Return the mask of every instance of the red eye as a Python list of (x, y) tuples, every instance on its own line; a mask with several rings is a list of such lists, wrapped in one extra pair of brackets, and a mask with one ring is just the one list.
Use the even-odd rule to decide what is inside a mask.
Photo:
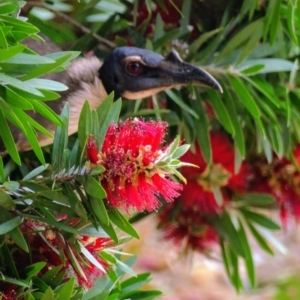
[(140, 74), (142, 70), (142, 68), (143, 68), (141, 63), (134, 61), (130, 61), (132, 62), (128, 62), (125, 66), (126, 71), (131, 75), (134, 75), (135, 76)]

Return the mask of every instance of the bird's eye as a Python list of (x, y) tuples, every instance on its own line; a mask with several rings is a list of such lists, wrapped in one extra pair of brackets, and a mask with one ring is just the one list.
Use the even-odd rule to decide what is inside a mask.
[(135, 76), (139, 75), (142, 71), (143, 67), (141, 63), (140, 62), (132, 61), (130, 62), (128, 62), (125, 66), (126, 72), (130, 74), (131, 75)]

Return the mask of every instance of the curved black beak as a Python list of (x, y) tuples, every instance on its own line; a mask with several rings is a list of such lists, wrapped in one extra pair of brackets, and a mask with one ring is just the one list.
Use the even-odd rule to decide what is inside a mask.
[(183, 85), (192, 84), (201, 86), (210, 87), (215, 89), (222, 93), (223, 91), (221, 86), (217, 80), (211, 75), (207, 72), (202, 69), (187, 63), (181, 60), (181, 59), (176, 51), (172, 50), (168, 56), (163, 60), (161, 62), (159, 66), (164, 70), (166, 76), (168, 76), (170, 81), (175, 85)]

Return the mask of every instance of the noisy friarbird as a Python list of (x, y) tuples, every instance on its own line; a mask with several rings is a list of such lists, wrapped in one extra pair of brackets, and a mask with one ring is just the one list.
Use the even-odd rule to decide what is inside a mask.
[[(96, 56), (86, 58), (82, 57), (74, 60), (71, 64), (64, 72), (47, 75), (46, 78), (58, 81), (68, 86), (68, 90), (61, 93), (61, 99), (47, 103), (56, 113), (60, 113), (65, 103), (69, 102), (70, 114), (69, 134), (73, 134), (77, 131), (78, 121), (82, 106), (87, 99), (92, 108), (97, 108), (109, 93), (113, 91), (116, 99), (120, 97), (126, 99), (133, 100), (147, 97), (164, 90), (183, 85), (192, 84), (205, 86), (214, 88), (221, 92), (222, 89), (220, 85), (210, 74), (199, 68), (184, 62), (180, 58), (176, 51), (172, 51), (165, 57), (151, 51), (146, 50), (133, 47), (121, 47), (113, 50), (106, 58), (102, 64)], [(44, 43), (37, 41), (31, 40), (26, 42), (28, 46), (39, 54), (42, 55), (61, 50), (48, 40)], [(29, 150), (30, 146), (27, 141), (23, 133), (17, 128), (11, 127), (12, 133), (19, 151)], [(51, 132), (54, 132), (55, 126), (38, 114), (30, 113), (35, 119), (39, 123)], [(52, 139), (37, 132), (40, 145), (44, 146), (52, 143)], [(2, 142), (0, 139), (0, 153), (6, 153)]]

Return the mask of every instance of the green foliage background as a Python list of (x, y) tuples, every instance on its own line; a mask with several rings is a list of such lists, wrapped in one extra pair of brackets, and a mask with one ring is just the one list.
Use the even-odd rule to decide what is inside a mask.
[[(99, 191), (103, 190), (92, 175), (84, 174), (84, 156), (75, 137), (67, 138), (68, 106), (60, 118), (48, 108), (47, 101), (57, 99), (57, 92), (67, 89), (60, 83), (39, 78), (43, 75), (63, 70), (80, 51), (87, 52), (92, 49), (102, 59), (114, 47), (129, 44), (166, 54), (173, 48), (179, 52), (183, 60), (202, 67), (216, 77), (222, 85), (224, 93), (220, 94), (213, 90), (190, 87), (168, 91), (152, 98), (151, 103), (141, 101), (112, 103), (112, 96), (108, 97), (96, 116), (87, 105), (83, 109), (80, 121), (83, 125), (78, 135), (80, 143), (85, 145), (87, 133), (103, 134), (109, 122), (130, 116), (142, 116), (163, 119), (169, 123), (171, 136), (179, 133), (188, 142), (198, 141), (208, 164), (212, 158), (208, 132), (211, 127), (226, 131), (234, 140), (236, 169), (243, 159), (254, 153), (263, 154), (270, 163), (274, 154), (292, 159), (292, 147), (300, 141), (300, 96), (298, 66), (300, 38), (300, 0), (276, 0), (260, 1), (248, 0), (184, 1), (182, 5), (180, 1), (94, 0), (76, 1), (28, 1), (22, 12), (20, 10), (26, 1), (14, 1), (0, 2), (0, 134), (9, 155), (0, 159), (0, 172), (1, 240), (7, 232), (21, 249), (28, 250), (18, 228), (25, 218), (40, 220), (47, 216), (43, 221), (59, 230), (67, 243), (74, 243), (73, 235), (82, 234), (83, 227), (96, 232), (95, 228), (102, 228), (100, 236), (109, 236), (118, 243), (118, 235), (115, 231), (121, 230), (134, 237), (138, 236), (131, 224), (116, 210), (106, 210), (102, 202), (103, 193), (97, 194), (101, 201), (95, 201), (95, 194), (89, 191), (91, 186)], [(271, 253), (275, 242), (270, 231), (279, 229), (278, 225), (263, 215), (253, 212), (250, 204), (268, 205), (273, 200), (266, 196), (250, 195), (241, 210), (227, 212), (214, 221), (216, 228), (220, 228), (221, 246), (225, 265), (229, 278), (238, 290), (242, 285), (239, 273), (239, 261), (245, 261), (251, 286), (255, 286), (255, 273), (251, 251), (247, 237), (250, 232), (265, 251)], [(126, 288), (134, 295), (131, 299), (153, 299), (159, 292), (151, 291), (143, 297), (129, 284), (119, 283), (119, 278), (126, 272), (132, 273), (118, 258), (107, 257), (116, 267), (111, 274), (98, 282), (95, 289), (84, 296), (72, 280), (58, 287), (41, 288), (41, 294), (28, 293), (28, 299), (46, 299), (60, 295), (61, 299), (75, 299), (79, 295), (85, 299), (93, 299), (97, 293), (104, 299), (125, 299), (129, 295)], [(40, 56), (21, 43), (27, 36), (39, 39), (39, 31), (69, 51)], [(51, 134), (26, 113), (30, 110), (34, 110), (61, 127), (57, 131), (53, 147), (40, 148), (35, 131)], [(9, 128), (9, 123), (22, 129), (34, 152), (18, 153)], [(64, 222), (56, 222), (53, 216), (57, 212), (80, 217), (82, 221), (77, 228), (68, 227)], [(9, 267), (14, 276), (5, 279), (19, 278), (18, 284), (27, 288), (33, 283), (40, 266), (25, 280), (20, 278), (12, 263)], [(216, 113), (217, 120), (210, 122), (201, 104), (202, 100), (210, 102)], [(29, 193), (33, 203), (29, 212), (19, 203), (28, 198)], [(140, 275), (131, 283), (139, 286), (148, 281), (148, 276)], [(166, 22), (161, 15), (169, 12), (180, 16)], [(88, 194), (78, 199), (73, 191), (78, 191), (82, 186)], [(43, 179), (35, 180), (36, 176), (45, 171)], [(96, 119), (99, 127), (90, 127)], [(72, 178), (77, 180), (63, 182), (64, 178)], [(67, 201), (70, 206), (67, 212), (64, 205)], [(61, 291), (72, 290), (70, 296)], [(3, 245), (1, 255), (6, 253)], [(141, 11), (146, 14), (141, 18)]]

